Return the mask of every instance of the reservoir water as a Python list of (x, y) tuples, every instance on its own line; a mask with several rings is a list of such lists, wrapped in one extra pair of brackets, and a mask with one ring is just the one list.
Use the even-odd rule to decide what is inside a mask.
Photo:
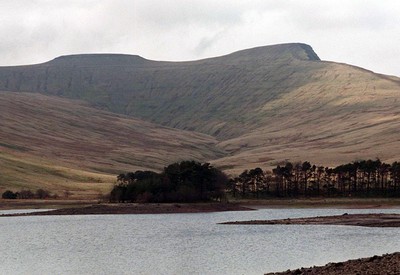
[(219, 222), (242, 220), (288, 218), (349, 213), (400, 213), (400, 209), (359, 210), (339, 209), (262, 209), (257, 211), (229, 212), (194, 214), (120, 215), (54, 216), (0, 217), (0, 274), (167, 274), (262, 274), (273, 271), (282, 271), (303, 266), (321, 265), (332, 262), (393, 252), (400, 251), (400, 228), (375, 228), (344, 226), (312, 225), (218, 225)]

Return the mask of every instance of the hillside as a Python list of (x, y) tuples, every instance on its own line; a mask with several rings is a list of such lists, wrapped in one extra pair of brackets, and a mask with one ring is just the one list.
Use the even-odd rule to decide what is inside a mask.
[[(75, 105), (91, 111), (73, 119), (82, 123), (73, 131), (68, 131), (70, 138), (82, 146), (75, 147), (53, 142), (42, 146), (41, 150), (53, 152), (61, 145), (65, 154), (62, 162), (72, 166), (85, 154), (85, 169), (115, 172), (115, 165), (124, 169), (131, 170), (138, 166), (147, 167), (153, 163), (157, 169), (183, 148), (179, 156), (209, 161), (231, 173), (240, 173), (243, 169), (258, 166), (266, 168), (285, 160), (295, 161), (308, 160), (314, 163), (330, 166), (359, 159), (378, 157), (388, 162), (400, 159), (400, 139), (396, 136), (400, 125), (400, 79), (394, 76), (380, 75), (364, 69), (344, 64), (322, 61), (309, 45), (295, 43), (254, 48), (219, 57), (187, 62), (173, 62), (153, 61), (132, 55), (98, 54), (63, 56), (43, 64), (11, 67), (0, 67), (0, 89), (16, 92), (31, 92), (52, 95), (53, 109), (68, 98), (88, 102)], [(127, 124), (145, 122), (159, 130), (145, 136), (142, 128), (134, 133), (125, 131)], [(57, 123), (49, 123), (47, 127), (49, 134), (41, 136), (41, 140), (63, 139), (64, 131), (57, 132)], [(111, 132), (121, 134), (113, 136), (97, 117), (94, 128), (89, 127), (93, 117), (93, 112), (99, 112), (110, 127), (118, 127)], [(162, 140), (169, 144), (161, 144), (151, 142), (155, 135), (166, 135)], [(110, 152), (96, 159), (100, 147), (104, 147)], [(2, 102), (3, 106), (13, 105), (11, 97), (18, 94), (6, 93), (10, 101)], [(34, 146), (22, 140), (14, 145), (30, 148)], [(32, 121), (31, 116), (21, 117), (15, 121)], [(117, 137), (111, 144), (116, 150), (110, 151), (109, 139)], [(42, 112), (39, 121), (52, 114)], [(121, 120), (127, 122), (122, 126), (113, 124)], [(24, 131), (26, 125), (21, 125), (18, 131)], [(87, 129), (84, 135), (80, 134), (81, 129)], [(62, 122), (66, 114), (59, 115)], [(86, 136), (88, 140), (81, 140), (80, 136)], [(128, 137), (135, 136), (135, 143)], [(44, 102), (36, 101), (38, 107)]]
[(324, 64), (317, 62), (319, 59), (309, 46), (302, 44), (287, 44), (240, 51), (226, 56), (190, 62), (159, 62), (147, 60), (137, 56), (119, 55), (86, 55), (64, 56), (43, 64), (29, 66), (7, 67), (0, 68), (0, 90), (38, 92), (46, 94), (85, 100), (97, 107), (119, 113), (126, 114), (170, 127), (206, 133), (224, 139), (235, 137), (257, 128), (265, 122), (264, 114), (260, 111), (264, 103), (278, 98), (294, 89), (307, 84), (310, 72), (323, 68)]
[(35, 94), (27, 93), (0, 92), (0, 119), (1, 123), (0, 140), (0, 191), (6, 188), (36, 188), (43, 187), (60, 192), (64, 190), (81, 191), (89, 190), (108, 191), (111, 182), (115, 182), (115, 174), (136, 169), (162, 169), (165, 165), (178, 160), (191, 159), (201, 160), (214, 159), (222, 155), (215, 147), (216, 139), (202, 134), (167, 128), (136, 119), (95, 109), (82, 102)]
[(261, 163), (267, 166), (285, 160), (295, 161), (304, 160), (309, 160), (325, 165), (331, 166), (360, 159), (377, 158), (390, 162), (400, 159), (400, 140), (398, 136), (398, 130), (400, 126), (400, 78), (388, 78), (362, 69), (347, 65), (328, 62), (323, 62), (326, 67), (309, 74), (309, 83), (283, 95), (278, 99), (265, 103), (260, 111), (269, 119), (260, 127), (236, 138), (220, 142), (219, 147), (227, 151), (231, 156), (217, 161), (219, 165), (230, 167), (231, 163), (242, 163), (240, 169)]

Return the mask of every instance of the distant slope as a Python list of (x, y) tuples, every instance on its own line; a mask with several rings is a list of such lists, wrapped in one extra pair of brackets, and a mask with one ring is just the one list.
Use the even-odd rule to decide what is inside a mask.
[(132, 171), (136, 169), (161, 169), (166, 165), (175, 161), (187, 159), (193, 159), (201, 161), (217, 158), (222, 155), (215, 147), (216, 142), (215, 138), (201, 134), (168, 128), (120, 115), (113, 114), (92, 108), (81, 102), (36, 94), (24, 93), (0, 92), (0, 191), (6, 187), (22, 188), (42, 186), (47, 186), (51, 189), (56, 190), (75, 188), (82, 188), (90, 186), (95, 190), (101, 188), (96, 186), (103, 182), (109, 184), (115, 181), (115, 175), (121, 172)]
[[(361, 68), (332, 62), (321, 61), (311, 47), (304, 44), (294, 43), (249, 49), (219, 57), (187, 62), (164, 62), (147, 60), (139, 56), (125, 55), (77, 55), (60, 57), (44, 64), (12, 67), (0, 67), (0, 88), (15, 91), (33, 92), (85, 100), (92, 106), (170, 127), (193, 131), (195, 146), (185, 144), (182, 157), (191, 157), (191, 147), (197, 159), (207, 159), (230, 172), (237, 173), (244, 169), (257, 166), (270, 167), (284, 160), (296, 161), (305, 160), (324, 165), (333, 165), (358, 159), (378, 157), (386, 161), (400, 160), (400, 140), (397, 136), (400, 122), (400, 78), (377, 74)], [(166, 145), (169, 149), (157, 151), (159, 155), (149, 160), (146, 153), (139, 150), (134, 161), (130, 157), (127, 166), (140, 164), (148, 167), (155, 160), (157, 167), (171, 156), (171, 148)], [(140, 143), (126, 145), (125, 132), (121, 131), (119, 138), (113, 145), (118, 144), (121, 154), (130, 154), (129, 148), (140, 148)], [(96, 128), (84, 133), (92, 139), (97, 132), (108, 136), (105, 128)], [(116, 155), (105, 155), (104, 167), (113, 167)], [(187, 141), (188, 132), (176, 131), (170, 134)], [(99, 146), (87, 147), (89, 152), (97, 152)], [(149, 150), (158, 149), (157, 144), (149, 146)], [(71, 159), (79, 150), (72, 150), (70, 155)], [(150, 140), (154, 136), (149, 134), (144, 140)], [(200, 132), (207, 135), (199, 136), (194, 132)], [(181, 147), (177, 143), (175, 150)], [(166, 140), (172, 140), (169, 135)], [(71, 165), (76, 161), (70, 160)]]

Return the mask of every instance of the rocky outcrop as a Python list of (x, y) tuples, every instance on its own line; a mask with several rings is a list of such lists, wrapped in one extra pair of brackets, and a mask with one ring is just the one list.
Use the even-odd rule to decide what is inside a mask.
[(357, 274), (362, 275), (377, 275), (381, 274), (390, 275), (395, 275), (400, 274), (400, 253), (397, 252), (392, 254), (387, 254), (380, 256), (374, 256), (369, 258), (365, 258), (336, 263), (330, 263), (324, 266), (313, 267), (307, 268), (301, 268), (294, 270), (289, 270), (284, 272), (268, 273), (265, 275), (335, 275), (339, 274), (344, 275), (353, 275)]

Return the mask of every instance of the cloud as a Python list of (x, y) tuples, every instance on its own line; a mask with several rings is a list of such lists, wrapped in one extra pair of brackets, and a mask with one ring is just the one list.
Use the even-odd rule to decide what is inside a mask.
[(22, 0), (18, 1), (0, 1), (0, 50), (2, 54), (1, 65), (11, 65), (43, 62), (64, 54), (99, 52), (118, 52), (130, 54), (138, 54), (146, 58), (158, 60), (190, 60), (226, 54), (234, 51), (257, 46), (289, 42), (302, 42), (310, 44), (322, 59), (348, 63), (360, 66), (376, 71), (400, 76), (398, 45), (400, 38), (399, 26), (400, 2), (396, 0), (355, 0), (351, 1), (339, 0), (307, 0), (303, 1), (289, 0), (284, 1), (264, 0), (238, 1), (185, 0), (84, 0), (59, 1), (55, 0)]

